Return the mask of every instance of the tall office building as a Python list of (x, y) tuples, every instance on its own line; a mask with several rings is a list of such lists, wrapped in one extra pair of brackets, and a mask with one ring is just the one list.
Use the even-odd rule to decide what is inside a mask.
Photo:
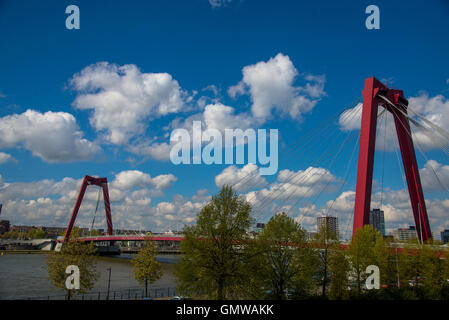
[(449, 230), (447, 229), (445, 229), (445, 230), (441, 232), (441, 241), (444, 243), (448, 243), (449, 241)]
[(370, 211), (369, 222), (372, 227), (376, 230), (377, 230), (384, 236), (386, 235), (385, 230), (385, 228), (384, 211), (383, 211), (379, 209), (374, 209)]
[(8, 220), (0, 220), (0, 235), (1, 235), (9, 231), (10, 229), (10, 221)]
[(394, 240), (400, 241), (404, 241), (417, 238), (417, 232), (415, 227), (414, 226), (410, 226), (407, 230), (407, 228), (400, 228), (396, 230), (393, 231), (393, 234)]
[(326, 230), (330, 233), (335, 235), (337, 239), (339, 238), (339, 234), (338, 221), (337, 217), (327, 216), (323, 217), (318, 217), (317, 220), (317, 231), (320, 232), (324, 229), (325, 230)]

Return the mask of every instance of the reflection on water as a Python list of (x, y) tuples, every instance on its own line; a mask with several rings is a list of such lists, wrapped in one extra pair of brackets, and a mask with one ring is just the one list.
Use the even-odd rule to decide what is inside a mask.
[[(6, 254), (0, 257), (0, 299), (22, 299), (31, 297), (42, 297), (63, 294), (64, 291), (55, 289), (49, 282), (46, 267), (46, 254)], [(109, 271), (106, 269), (111, 268), (111, 279), (110, 290), (124, 290), (130, 288), (137, 288), (139, 285), (133, 276), (133, 266), (130, 261), (134, 255), (130, 254), (123, 254), (117, 257), (98, 257), (97, 270), (101, 274), (93, 289), (92, 292), (107, 291)], [(165, 288), (175, 288), (173, 272), (174, 263), (179, 259), (180, 255), (158, 255), (157, 260), (162, 263), (163, 271), (163, 276), (150, 287)]]

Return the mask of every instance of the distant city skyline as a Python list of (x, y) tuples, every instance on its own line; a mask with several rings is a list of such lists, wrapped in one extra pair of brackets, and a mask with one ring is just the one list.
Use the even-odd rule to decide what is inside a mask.
[[(432, 1), (425, 4), (409, 2), (405, 11), (402, 2), (380, 0), (376, 3), (381, 13), (380, 30), (367, 30), (365, 23), (367, 2), (340, 2), (268, 1), (163, 0), (115, 2), (79, 0), (76, 4), (80, 9), (80, 29), (66, 29), (66, 3), (55, 1), (38, 2), (4, 1), (0, 3), (0, 36), (6, 47), (0, 54), (0, 201), (4, 205), (0, 218), (22, 225), (67, 225), (84, 174), (108, 178), (114, 228), (162, 231), (193, 223), (198, 212), (224, 184), (229, 184), (253, 206), (253, 217), (265, 224), (275, 212), (284, 211), (310, 232), (316, 232), (316, 217), (331, 215), (338, 218), (341, 236), (348, 239), (352, 233), (357, 154), (350, 160), (359, 135), (361, 92), (365, 78), (373, 76), (393, 87), (403, 90), (412, 108), (444, 128), (449, 128), (449, 42), (447, 38), (449, 5), (443, 1)], [(279, 133), (279, 168), (275, 174), (263, 177), (258, 170), (262, 163), (224, 164), (174, 164), (169, 161), (171, 132), (179, 128), (191, 130), (194, 121), (202, 121), (203, 129), (215, 129), (222, 133), (227, 129), (277, 129)], [(371, 207), (384, 211), (386, 234), (414, 224), (408, 193), (401, 176), (402, 167), (397, 160), (395, 141), (389, 133), (393, 118), (380, 114), (376, 149)], [(420, 131), (413, 134), (425, 156), (416, 150), (432, 230), (436, 234), (449, 227), (448, 212), (449, 161), (437, 142)], [(76, 226), (90, 227), (94, 215), (98, 196), (98, 187), (90, 186), (81, 207)], [(327, 132), (329, 139), (297, 141), (324, 124), (333, 114), (333, 129)], [(100, 202), (94, 227), (105, 228), (104, 209)], [(345, 142), (349, 137), (341, 153), (331, 152), (320, 159), (320, 154)], [(254, 177), (243, 180), (254, 169)], [(338, 116), (345, 107), (349, 111)], [(435, 170), (442, 184), (434, 176)]]

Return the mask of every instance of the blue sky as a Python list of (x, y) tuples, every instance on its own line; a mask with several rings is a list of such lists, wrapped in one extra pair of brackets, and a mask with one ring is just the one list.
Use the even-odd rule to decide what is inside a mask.
[[(86, 174), (108, 177), (117, 194), (112, 206), (114, 221), (120, 227), (162, 229), (191, 222), (205, 201), (219, 190), (216, 177), (224, 173), (218, 181), (236, 182), (239, 171), (225, 170), (229, 165), (174, 165), (165, 159), (169, 142), (167, 135), (177, 126), (186, 127), (194, 117), (226, 124), (220, 117), (231, 111), (231, 122), (248, 124), (253, 128), (279, 128), (280, 170), (306, 170), (314, 160), (304, 156), (289, 162), (283, 159), (283, 153), (297, 138), (319, 126), (321, 122), (359, 98), (364, 79), (372, 75), (405, 92), (419, 112), (431, 118), (444, 128), (449, 122), (444, 116), (449, 110), (449, 38), (449, 3), (445, 1), (410, 2), (396, 1), (275, 1), (249, 0), (217, 1), (200, 0), (166, 1), (0, 1), (0, 128), (1, 176), (3, 216), (15, 224), (43, 224), (66, 225), (80, 179)], [(374, 194), (378, 188), (384, 162), (384, 188), (391, 191), (385, 200), (388, 230), (413, 223), (393, 150), (386, 151), (384, 161), (381, 149), (376, 155)], [(355, 166), (344, 189), (336, 187), (312, 204), (314, 197), (306, 197), (297, 208), (289, 208), (289, 214), (302, 220), (307, 229), (314, 230), (316, 219), (333, 199), (341, 206), (339, 216), (342, 225), (350, 225), (350, 192), (355, 190)], [(165, 74), (163, 90), (169, 90), (173, 100), (161, 102), (155, 88), (135, 94), (125, 90), (126, 100), (107, 102), (87, 99), (102, 92), (110, 93), (117, 89), (105, 81), (128, 71), (137, 73), (133, 86), (146, 77)], [(250, 76), (259, 62), (267, 73), (278, 64), (293, 72), (292, 81), (280, 79), (272, 86), (288, 92), (293, 88), (295, 92), (289, 99), (268, 102), (258, 96), (258, 79)], [(434, 233), (448, 226), (444, 214), (449, 208), (448, 193), (433, 186), (432, 178), (428, 178), (430, 187), (426, 193)], [(434, 146), (425, 144), (427, 160), (418, 154), (419, 167), (424, 169), (428, 159), (433, 161), (433, 166), (449, 184), (448, 157)], [(65, 7), (75, 3), (80, 9), (80, 30), (65, 29)], [(365, 7), (375, 3), (380, 9), (380, 30), (367, 30)], [(336, 180), (343, 179), (348, 158), (344, 155), (329, 172)], [(277, 175), (263, 178), (258, 188), (241, 192), (259, 192), (283, 181)], [(79, 225), (88, 225), (92, 218), (96, 195), (84, 207)], [(133, 119), (127, 126), (117, 123), (130, 102), (135, 103)], [(308, 105), (299, 105), (297, 115), (288, 114), (298, 97), (305, 97)], [(239, 84), (247, 86), (244, 93), (233, 97), (228, 89)], [(103, 72), (104, 78), (90, 81), (94, 89), (82, 83)], [(262, 118), (254, 115), (265, 107), (270, 109)], [(160, 104), (168, 105), (169, 112), (161, 111)], [(246, 66), (249, 74), (246, 83), (243, 71)], [(309, 83), (317, 92), (306, 91)], [(432, 174), (429, 163), (425, 174)]]

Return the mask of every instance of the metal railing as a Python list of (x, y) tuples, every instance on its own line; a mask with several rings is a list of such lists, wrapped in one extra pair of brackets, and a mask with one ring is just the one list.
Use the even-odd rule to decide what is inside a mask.
[[(82, 294), (73, 292), (69, 300), (132, 300), (155, 299), (159, 299), (170, 298), (176, 296), (176, 288), (172, 287), (160, 288), (153, 288), (149, 287), (146, 296), (145, 293), (145, 288), (139, 287), (134, 287), (130, 288), (117, 290), (110, 290), (109, 293), (106, 291), (92, 291), (88, 293)], [(68, 294), (60, 294), (58, 295), (49, 295), (45, 296), (29, 297), (21, 300), (68, 300)]]

